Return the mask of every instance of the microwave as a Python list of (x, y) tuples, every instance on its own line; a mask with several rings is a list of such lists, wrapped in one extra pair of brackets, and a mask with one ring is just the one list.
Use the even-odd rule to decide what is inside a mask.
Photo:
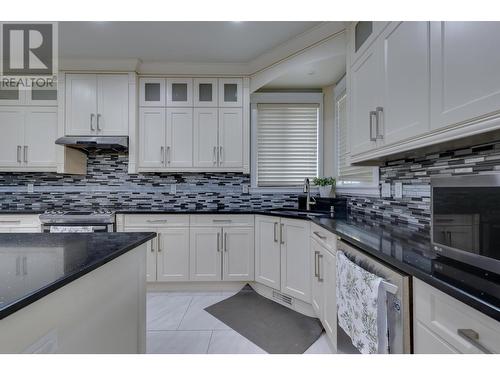
[(500, 174), (486, 174), (484, 175), (477, 175), (442, 177), (431, 177), (431, 239), (433, 251), (444, 256), (500, 275)]

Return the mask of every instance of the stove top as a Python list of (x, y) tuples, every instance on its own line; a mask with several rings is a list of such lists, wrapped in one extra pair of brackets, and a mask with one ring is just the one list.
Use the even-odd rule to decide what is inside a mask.
[(113, 211), (103, 209), (99, 209), (94, 211), (64, 210), (57, 210), (47, 211), (40, 215), (40, 221), (45, 224), (51, 224), (55, 223), (62, 224), (70, 223), (83, 224), (92, 223), (96, 224), (107, 223), (115, 223), (115, 215)]

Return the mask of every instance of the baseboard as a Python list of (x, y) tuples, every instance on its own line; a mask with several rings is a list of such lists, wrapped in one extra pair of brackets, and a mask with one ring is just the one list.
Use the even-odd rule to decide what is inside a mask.
[(147, 288), (148, 292), (222, 292), (236, 292), (242, 289), (247, 283), (245, 282), (208, 282), (204, 281), (202, 282), (152, 282), (147, 284)]

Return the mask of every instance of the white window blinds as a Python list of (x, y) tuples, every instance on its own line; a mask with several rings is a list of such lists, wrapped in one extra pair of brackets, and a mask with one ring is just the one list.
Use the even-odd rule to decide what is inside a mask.
[(362, 183), (373, 183), (373, 167), (361, 167), (349, 165), (349, 154), (347, 145), (348, 139), (348, 132), (346, 114), (347, 110), (346, 103), (346, 93), (336, 98), (336, 109), (337, 135), (338, 145), (337, 143), (338, 153), (337, 161), (338, 173), (337, 182), (343, 185), (358, 185)]
[(258, 104), (256, 163), (257, 171), (257, 185), (263, 187), (297, 186), (302, 185), (305, 177), (311, 178), (318, 176), (318, 137), (319, 105), (315, 104)]

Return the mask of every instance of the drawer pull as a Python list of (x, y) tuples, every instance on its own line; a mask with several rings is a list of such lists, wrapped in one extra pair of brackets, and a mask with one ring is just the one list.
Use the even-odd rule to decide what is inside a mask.
[(232, 223), (232, 220), (224, 219), (226, 220), (222, 219), (213, 219), (212, 222), (215, 223)]
[(312, 232), (318, 237), (323, 240), (326, 240), (327, 238), (327, 237), (320, 234), (320, 233), (316, 231)]
[(488, 349), (478, 342), (479, 338), (479, 334), (475, 331), (471, 329), (457, 329), (457, 334), (468, 342), (473, 346), (485, 354), (492, 354), (492, 352)]
[(22, 222), (19, 220), (0, 220), (0, 224), (19, 224)]
[(157, 220), (148, 219), (147, 222), (150, 223), (166, 223), (169, 221), (166, 219), (155, 219)]

